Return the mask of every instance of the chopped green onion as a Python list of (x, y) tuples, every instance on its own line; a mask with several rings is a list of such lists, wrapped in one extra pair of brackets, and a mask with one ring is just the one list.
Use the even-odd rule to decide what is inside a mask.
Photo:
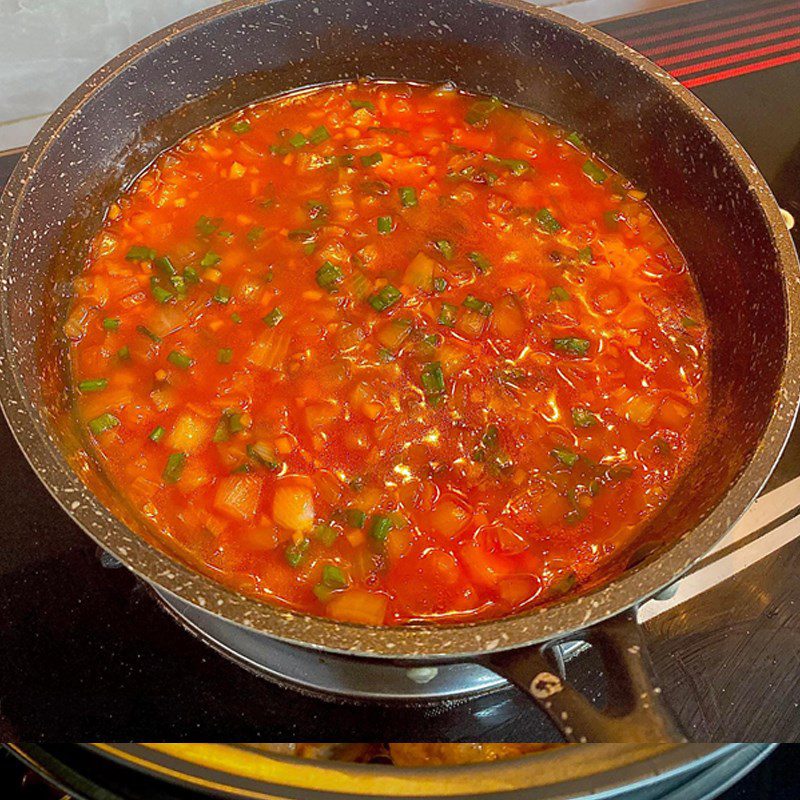
[(217, 254), (210, 251), (205, 254), (201, 260), (200, 265), (207, 268), (214, 266), (221, 261), (221, 257)]
[(366, 522), (366, 515), (363, 510), (355, 508), (348, 508), (345, 512), (345, 518), (348, 525), (354, 528), (363, 528)]
[(612, 231), (617, 230), (619, 226), (620, 216), (619, 212), (616, 210), (610, 210), (603, 213), (603, 220), (607, 228)]
[(570, 300), (570, 295), (564, 287), (556, 286), (551, 289), (548, 299), (551, 302), (565, 302)]
[(193, 359), (177, 350), (173, 350), (167, 355), (167, 360), (178, 368), (185, 370), (189, 369), (194, 363)]
[(241, 135), (247, 133), (251, 130), (251, 126), (249, 122), (245, 120), (238, 120), (231, 126), (234, 133)]
[(432, 285), (434, 292), (440, 293), (445, 291), (448, 287), (448, 282), (442, 277), (435, 277), (433, 280)]
[(284, 315), (280, 308), (276, 307), (266, 315), (263, 318), (264, 323), (269, 327), (275, 327), (284, 319)]
[(161, 426), (157, 426), (150, 433), (148, 438), (152, 441), (156, 443), (160, 441), (166, 433), (165, 429)]
[(438, 318), (438, 323), (446, 327), (450, 327), (451, 328), (455, 326), (458, 310), (457, 306), (449, 303), (443, 303)]
[(482, 274), (488, 273), (491, 269), (491, 264), (485, 256), (478, 252), (472, 252), (468, 254), (468, 259), (472, 262), (478, 272)]
[(465, 121), (471, 125), (480, 125), (486, 123), (489, 116), (498, 109), (502, 107), (502, 102), (496, 97), (477, 101), (472, 104), (465, 115)]
[(602, 184), (607, 178), (607, 174), (591, 160), (587, 160), (583, 165), (582, 170), (592, 181), (598, 184)]
[(119, 425), (120, 423), (116, 417), (109, 413), (104, 413), (99, 416), (89, 421), (88, 426), (91, 432), (96, 435), (101, 434)]
[(218, 363), (226, 364), (230, 363), (232, 359), (233, 353), (232, 349), (228, 348), (222, 348), (218, 350), (217, 359)]
[(136, 331), (149, 338), (154, 342), (159, 343), (161, 342), (161, 337), (149, 330), (146, 326), (142, 325), (137, 325)]
[(455, 251), (453, 244), (448, 240), (439, 240), (434, 243), (436, 248), (443, 256), (446, 260), (450, 260), (453, 258)]
[(413, 207), (418, 204), (418, 200), (416, 190), (412, 187), (400, 187), (398, 191), (399, 191), (400, 200), (403, 207)]
[(154, 266), (166, 275), (171, 276), (175, 275), (177, 271), (168, 256), (164, 256), (157, 258), (154, 262)]
[(529, 165), (526, 161), (512, 158), (501, 158), (487, 154), (486, 159), (506, 168), (515, 176), (520, 176), (526, 172), (529, 168)]
[(393, 521), (387, 516), (379, 515), (375, 515), (372, 519), (369, 533), (371, 537), (377, 541), (382, 542), (386, 541), (389, 533), (394, 527)]
[(575, 453), (567, 448), (562, 448), (558, 447), (551, 450), (551, 455), (564, 465), (571, 467), (578, 461), (579, 456)]
[(107, 317), (103, 319), (102, 325), (105, 330), (110, 331), (115, 331), (119, 329), (121, 323), (119, 318), (111, 318)]
[(261, 226), (255, 226), (249, 230), (247, 234), (247, 238), (250, 242), (254, 243), (258, 241), (262, 238), (265, 229)]
[(331, 600), (335, 593), (333, 589), (331, 589), (320, 582), (314, 586), (312, 590), (314, 594), (320, 602), (327, 603)]
[(157, 284), (153, 283), (151, 287), (152, 294), (155, 301), (162, 304), (168, 302), (173, 296), (173, 294)]
[(377, 228), (378, 232), (385, 235), (391, 233), (393, 229), (393, 221), (391, 216), (383, 216), (377, 218)]
[(89, 379), (78, 382), (78, 388), (81, 393), (95, 392), (104, 390), (107, 387), (108, 383), (107, 379), (103, 378), (99, 378), (95, 379)]
[(368, 298), (369, 303), (377, 312), (383, 312), (396, 303), (402, 298), (402, 294), (397, 288), (390, 284), (388, 284)]
[(295, 229), (288, 232), (287, 237), (293, 241), (299, 241), (304, 243), (313, 242), (316, 234), (312, 231), (307, 229)]
[(176, 292), (180, 295), (185, 295), (187, 290), (186, 287), (186, 283), (184, 277), (179, 275), (174, 275), (170, 277), (170, 281), (174, 288)]
[(383, 158), (382, 154), (380, 152), (376, 152), (366, 156), (361, 156), (360, 160), (362, 165), (366, 167), (372, 167), (382, 162)]
[(314, 535), (324, 546), (329, 547), (332, 545), (338, 536), (338, 531), (330, 525), (317, 525), (314, 530)]
[(364, 100), (352, 99), (348, 101), (350, 105), (354, 110), (365, 109), (371, 112), (375, 110), (374, 104), (368, 100)]
[(120, 360), (130, 360), (130, 353), (129, 348), (126, 344), (117, 351), (117, 355)]
[(188, 266), (184, 269), (183, 274), (184, 280), (188, 283), (195, 283), (199, 282), (199, 276), (197, 272), (193, 267)]
[(340, 268), (329, 261), (325, 260), (316, 273), (316, 280), (319, 286), (330, 292), (336, 291), (344, 276)]
[(493, 312), (493, 305), (486, 301), (481, 300), (471, 295), (467, 295), (463, 302), (463, 306), (469, 309), (477, 312), (484, 316), (491, 316)]
[(344, 573), (339, 567), (332, 565), (325, 565), (323, 568), (323, 574), (322, 583), (327, 587), (331, 589), (337, 589), (346, 587), (348, 583), (347, 579)]
[(309, 143), (306, 136), (300, 132), (296, 132), (290, 138), (289, 136), (288, 142), (293, 148), (297, 149)]
[(323, 202), (316, 200), (312, 200), (307, 202), (308, 210), (308, 214), (310, 219), (317, 224), (321, 224), (323, 218), (327, 216), (329, 212), (328, 206)]
[(593, 257), (591, 247), (587, 246), (577, 251), (577, 256), (579, 260), (583, 263), (593, 263)]
[(272, 448), (264, 442), (259, 441), (253, 444), (247, 445), (246, 450), (248, 456), (259, 464), (271, 470), (276, 470), (280, 467), (280, 463)]
[(241, 413), (238, 412), (228, 413), (227, 418), (228, 428), (231, 433), (238, 433), (244, 430), (244, 426), (241, 420)]
[(231, 290), (228, 286), (220, 284), (217, 289), (213, 297), (214, 301), (223, 304), (227, 304), (230, 300), (231, 294)]
[(586, 428), (594, 426), (598, 423), (598, 418), (594, 413), (587, 409), (582, 407), (573, 407), (571, 411), (572, 420), (576, 427), (581, 428)]
[(562, 226), (554, 216), (550, 210), (546, 208), (541, 208), (536, 214), (536, 219), (542, 229), (550, 233), (555, 233), (561, 230)]
[(156, 258), (157, 254), (154, 249), (141, 245), (131, 246), (125, 257), (127, 260), (136, 261), (152, 261)]
[(287, 546), (284, 553), (286, 561), (294, 568), (297, 568), (303, 560), (306, 552), (310, 544), (310, 540), (305, 538), (297, 543), (293, 543)]
[(582, 139), (578, 133), (573, 131), (565, 139), (574, 146), (579, 149), (585, 149), (585, 145)]
[(421, 374), (421, 384), (427, 401), (429, 405), (437, 405), (445, 392), (445, 383), (444, 376), (440, 362), (431, 362), (423, 367)]
[(696, 327), (699, 323), (690, 316), (684, 316), (681, 318), (681, 322), (684, 328)]
[(237, 313), (235, 312), (231, 314), (231, 321), (235, 324), (241, 324), (242, 320), (241, 316)]
[(553, 345), (556, 350), (567, 353), (571, 355), (580, 356), (586, 355), (590, 346), (590, 342), (586, 339), (571, 337), (557, 338), (553, 340)]
[(313, 144), (319, 144), (329, 139), (330, 138), (330, 134), (325, 126), (319, 126), (309, 133), (309, 141)]
[(222, 218), (210, 218), (206, 216), (201, 216), (198, 220), (195, 226), (197, 233), (203, 236), (209, 236), (216, 232), (219, 227), (222, 223)]

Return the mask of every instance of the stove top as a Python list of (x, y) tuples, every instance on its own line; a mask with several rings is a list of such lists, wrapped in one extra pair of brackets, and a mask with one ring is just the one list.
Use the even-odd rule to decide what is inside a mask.
[[(317, 698), (264, 679), (219, 654), (175, 622), (147, 587), (107, 557), (64, 515), (29, 468), (5, 424), (0, 421), (0, 491), (4, 512), (0, 521), (0, 675), (0, 736), (5, 740), (259, 740), (328, 739), (333, 724), (340, 739), (548, 741), (555, 735), (543, 717), (514, 689), (504, 687), (477, 697), (463, 697), (418, 707)], [(797, 706), (800, 651), (800, 434), (796, 431), (761, 499), (712, 554), (681, 582), (675, 597), (646, 605), (640, 613), (663, 691), (692, 739), (700, 741), (800, 741), (800, 714)], [(789, 1), (709, 0), (602, 24), (601, 28), (645, 52), (685, 81), (727, 124), (758, 163), (782, 206), (800, 220), (800, 42), (787, 23), (797, 19), (797, 5)], [(569, 661), (568, 677), (597, 700), (604, 690), (599, 664), (590, 651)], [(18, 154), (0, 155), (0, 180), (6, 179)]]

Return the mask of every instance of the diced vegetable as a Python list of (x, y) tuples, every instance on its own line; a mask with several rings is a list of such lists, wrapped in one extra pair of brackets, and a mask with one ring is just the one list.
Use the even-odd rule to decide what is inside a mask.
[(571, 414), (574, 425), (579, 428), (587, 428), (596, 425), (599, 421), (596, 415), (588, 409), (581, 407), (573, 407), (571, 410)]
[(149, 435), (148, 438), (152, 441), (157, 443), (163, 438), (166, 432), (164, 428), (159, 425), (154, 428)]
[(189, 369), (194, 363), (192, 358), (185, 354), (177, 350), (173, 350), (167, 355), (167, 360), (175, 366), (183, 370)]
[(208, 421), (197, 415), (189, 413), (182, 413), (177, 419), (168, 438), (167, 442), (171, 449), (188, 454), (194, 453), (207, 443), (211, 435), (211, 427)]
[(187, 457), (185, 453), (172, 453), (168, 458), (162, 475), (163, 481), (169, 484), (173, 484), (179, 481), (186, 463)]
[(157, 254), (154, 249), (141, 245), (135, 245), (129, 249), (125, 257), (127, 260), (134, 261), (152, 261), (156, 258)]
[(316, 281), (320, 286), (330, 292), (336, 291), (344, 276), (340, 268), (329, 261), (325, 261), (316, 273)]
[(388, 537), (394, 527), (394, 523), (389, 516), (381, 515), (375, 515), (372, 519), (370, 523), (369, 533), (372, 538), (380, 542), (384, 542)]
[(482, 254), (478, 252), (471, 252), (467, 256), (473, 264), (475, 268), (480, 274), (484, 275), (489, 273), (491, 269), (491, 265), (488, 259)]
[(416, 190), (412, 187), (405, 186), (398, 189), (401, 203), (403, 207), (407, 208), (416, 206), (418, 204), (418, 200)]
[(582, 170), (593, 182), (601, 184), (606, 180), (607, 174), (590, 159), (583, 164)]
[(116, 417), (109, 413), (104, 413), (93, 419), (89, 420), (88, 425), (91, 432), (96, 435), (99, 435), (119, 425), (120, 423)]
[(451, 328), (455, 326), (458, 313), (458, 307), (447, 302), (442, 304), (438, 318), (438, 323), (446, 327), (450, 327)]
[(435, 242), (435, 247), (447, 261), (452, 260), (455, 254), (455, 248), (450, 240), (442, 239)]
[(233, 353), (232, 349), (228, 348), (221, 348), (218, 350), (217, 359), (218, 363), (224, 364), (228, 364), (232, 361)]
[(253, 475), (237, 474), (224, 478), (218, 485), (214, 501), (214, 508), (236, 520), (249, 520), (253, 518), (257, 511), (262, 485), (261, 480)]
[(394, 226), (393, 221), (391, 216), (383, 216), (377, 218), (377, 229), (379, 233), (384, 235), (388, 234), (392, 232)]
[(314, 499), (311, 491), (306, 485), (285, 482), (281, 482), (275, 490), (272, 509), (273, 519), (277, 525), (290, 530), (303, 532), (312, 530), (314, 520)]
[(340, 621), (366, 625), (378, 626), (383, 624), (386, 616), (387, 600), (385, 596), (364, 590), (351, 588), (333, 597), (327, 605), (326, 610), (331, 617)]
[(444, 397), (446, 389), (445, 380), (440, 362), (432, 362), (424, 366), (422, 370), (420, 379), (427, 403), (432, 406), (438, 405)]
[(556, 233), (562, 229), (561, 223), (556, 219), (551, 211), (546, 208), (541, 208), (536, 214), (536, 219), (540, 227), (545, 231), (549, 233)]
[(282, 321), (284, 317), (283, 313), (279, 307), (276, 307), (270, 312), (262, 318), (264, 322), (268, 327), (275, 327)]
[(363, 156), (360, 158), (361, 164), (365, 167), (373, 167), (379, 164), (383, 161), (383, 157), (380, 152), (376, 152), (369, 155)]
[(573, 337), (565, 337), (563, 338), (557, 338), (553, 340), (553, 347), (558, 351), (566, 353), (575, 356), (583, 356), (587, 354), (591, 343), (585, 339)]
[(557, 460), (563, 464), (570, 467), (574, 466), (577, 462), (579, 457), (577, 454), (565, 447), (558, 447), (551, 450), (551, 455)]
[(390, 284), (388, 284), (369, 297), (368, 301), (372, 308), (381, 313), (394, 305), (402, 298), (402, 293), (395, 287)]
[(96, 379), (89, 379), (83, 380), (78, 383), (78, 390), (82, 393), (103, 391), (108, 386), (108, 380), (104, 378), (98, 378)]

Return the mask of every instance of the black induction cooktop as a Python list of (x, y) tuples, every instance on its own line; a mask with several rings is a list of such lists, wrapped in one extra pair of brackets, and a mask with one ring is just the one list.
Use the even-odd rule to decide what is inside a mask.
[[(549, 741), (554, 735), (544, 718), (512, 688), (475, 699), (420, 708), (334, 702), (317, 699), (266, 681), (218, 655), (180, 627), (142, 583), (102, 554), (57, 506), (30, 469), (5, 424), (0, 422), (0, 732), (2, 740), (296, 740), (344, 740), (428, 740)], [(695, 598), (647, 622), (645, 629), (663, 690), (692, 739), (702, 741), (800, 741), (800, 714), (797, 701), (800, 667), (800, 542), (793, 540)], [(800, 43), (780, 33), (793, 3), (710, 0), (605, 24), (603, 29), (631, 43), (675, 72), (720, 116), (756, 160), (783, 207), (800, 218)], [(597, 664), (589, 653), (571, 663), (569, 677), (595, 697), (603, 697), (603, 681)], [(800, 437), (796, 432), (768, 488), (780, 487), (800, 475)], [(799, 514), (800, 497), (754, 536), (765, 534)], [(0, 157), (0, 177), (5, 181), (18, 155)]]

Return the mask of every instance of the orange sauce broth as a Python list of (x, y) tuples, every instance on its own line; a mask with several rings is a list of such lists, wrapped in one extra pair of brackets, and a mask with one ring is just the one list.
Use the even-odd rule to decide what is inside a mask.
[(578, 134), (565, 132), (540, 116), (446, 87), (370, 82), (326, 87), (258, 103), (194, 133), (160, 156), (110, 208), (78, 278), (67, 324), (78, 417), (110, 477), (165, 541), (214, 579), (249, 596), (335, 619), (370, 624), (465, 621), (503, 616), (554, 599), (580, 586), (636, 535), (667, 498), (697, 444), (706, 414), (708, 326), (685, 260), (639, 190), (590, 152)]

